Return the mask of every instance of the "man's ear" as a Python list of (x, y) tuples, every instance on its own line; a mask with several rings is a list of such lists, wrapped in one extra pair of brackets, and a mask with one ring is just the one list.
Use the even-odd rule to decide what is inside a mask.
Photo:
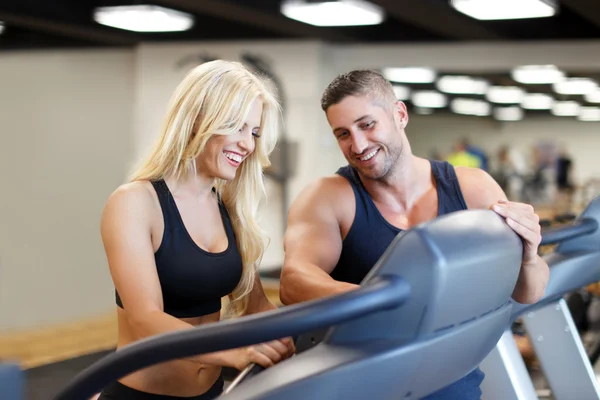
[(408, 124), (409, 118), (407, 108), (404, 102), (400, 101), (397, 101), (396, 106), (396, 110), (400, 127), (402, 129), (406, 128), (407, 124)]

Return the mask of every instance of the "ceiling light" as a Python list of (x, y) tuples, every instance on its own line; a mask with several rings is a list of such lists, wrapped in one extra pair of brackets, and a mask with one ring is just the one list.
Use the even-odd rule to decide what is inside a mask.
[(493, 114), (495, 119), (501, 121), (518, 121), (523, 119), (524, 113), (521, 108), (516, 106), (510, 107), (499, 107), (495, 108)]
[(596, 107), (581, 107), (580, 112), (577, 118), (578, 120), (587, 122), (590, 121), (600, 121), (600, 108)]
[(2, 34), (4, 32), (5, 28), (4, 22), (0, 21), (0, 34)]
[(564, 80), (564, 73), (555, 66), (553, 65), (528, 65), (514, 68), (511, 72), (511, 76), (515, 81), (526, 84), (550, 84)]
[(551, 109), (554, 102), (553, 97), (549, 95), (538, 93), (531, 94), (525, 94), (522, 100), (521, 105), (522, 109), (537, 110), (547, 110)]
[(525, 94), (522, 88), (511, 86), (493, 86), (487, 91), (486, 97), (489, 101), (493, 103), (508, 104), (520, 104)]
[(393, 85), (393, 89), (394, 93), (396, 96), (397, 100), (402, 100), (400, 101), (408, 100), (410, 97), (411, 90), (409, 87), (400, 85)]
[(442, 76), (437, 82), (437, 88), (442, 92), (454, 94), (485, 94), (489, 87), (489, 83), (482, 79), (477, 79), (466, 76)]
[(418, 107), (427, 108), (444, 108), (447, 104), (447, 98), (442, 94), (438, 92), (434, 91), (418, 91), (413, 93), (411, 100), (414, 106)]
[(429, 68), (413, 67), (406, 67), (402, 68), (384, 68), (382, 72), (386, 79), (393, 82), (412, 83), (431, 83), (435, 81), (436, 77), (436, 72)]
[(384, 13), (382, 8), (369, 2), (362, 0), (352, 0), (324, 1), (320, 2), (301, 0), (288, 0), (283, 2), (280, 9), (282, 14), (289, 18), (308, 24), (318, 26), (350, 26), (373, 25), (380, 24), (384, 18)]
[(157, 6), (145, 5), (133, 5), (129, 6), (100, 7), (95, 10), (94, 19), (97, 23), (115, 28), (139, 32), (163, 32), (184, 31), (190, 29), (193, 24), (193, 17), (189, 14)]
[(556, 116), (578, 116), (580, 109), (580, 104), (574, 101), (557, 101), (552, 105), (551, 113)]
[(553, 86), (555, 92), (560, 94), (567, 95), (583, 95), (591, 93), (598, 89), (598, 85), (594, 80), (587, 78), (571, 78), (555, 83)]
[(486, 116), (490, 114), (490, 104), (482, 100), (460, 98), (456, 98), (450, 102), (450, 107), (453, 112), (457, 114), (469, 115), (480, 116)]
[(416, 114), (425, 115), (429, 115), (433, 114), (434, 110), (430, 108), (428, 108), (416, 107), (414, 110)]
[(555, 15), (557, 7), (555, 0), (451, 0), (451, 4), (456, 10), (473, 18), (480, 20), (493, 20), (520, 19), (550, 17)]
[(600, 103), (600, 89), (598, 89), (594, 91), (585, 95), (585, 99), (587, 102), (594, 103)]

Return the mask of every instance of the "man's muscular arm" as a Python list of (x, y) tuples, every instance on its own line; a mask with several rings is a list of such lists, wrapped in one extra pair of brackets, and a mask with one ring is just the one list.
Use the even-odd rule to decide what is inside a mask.
[(288, 223), (284, 239), (285, 258), (280, 281), (280, 300), (286, 305), (334, 295), (358, 288), (357, 285), (336, 281), (330, 275), (339, 259), (342, 247), (342, 240), (332, 190), (326, 177), (309, 186), (293, 203), (288, 214)]
[(541, 241), (541, 228), (539, 222), (539, 218), (531, 205), (517, 202), (508, 201), (505, 194), (496, 182), (485, 172), (481, 170), (468, 168), (456, 168), (463, 194), (469, 208), (491, 209), (504, 218), (509, 226), (523, 239), (523, 255), (521, 268), (517, 283), (512, 296), (514, 300), (520, 303), (529, 304), (539, 301), (543, 295), (549, 279), (549, 269), (547, 264), (538, 254), (538, 248)]

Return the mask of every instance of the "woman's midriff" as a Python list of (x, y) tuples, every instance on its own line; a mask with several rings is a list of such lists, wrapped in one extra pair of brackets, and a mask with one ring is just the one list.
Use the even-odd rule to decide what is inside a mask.
[[(137, 371), (118, 380), (123, 384), (137, 390), (149, 393), (183, 397), (189, 397), (201, 395), (210, 389), (221, 375), (221, 367), (203, 364), (182, 359), (157, 364)], [(118, 349), (137, 340), (129, 325), (126, 313), (123, 309), (117, 308), (119, 330), (118, 334), (119, 338)], [(218, 321), (221, 313), (217, 313), (195, 318), (182, 318), (181, 320), (196, 326)]]

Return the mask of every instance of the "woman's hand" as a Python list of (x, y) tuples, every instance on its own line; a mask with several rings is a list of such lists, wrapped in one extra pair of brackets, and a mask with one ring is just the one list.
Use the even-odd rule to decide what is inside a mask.
[(293, 342), (290, 338), (285, 338), (255, 345), (227, 351), (226, 361), (225, 364), (241, 371), (252, 363), (262, 366), (264, 368), (268, 368), (294, 355), (295, 349)]

